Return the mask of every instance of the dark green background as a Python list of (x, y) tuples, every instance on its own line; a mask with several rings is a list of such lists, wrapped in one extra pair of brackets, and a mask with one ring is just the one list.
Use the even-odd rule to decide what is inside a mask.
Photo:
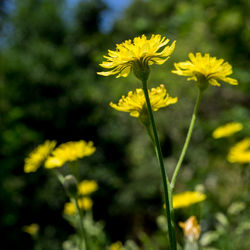
[[(160, 174), (150, 142), (143, 128), (136, 120), (125, 113), (117, 112), (109, 107), (109, 101), (116, 102), (123, 94), (142, 86), (132, 74), (126, 78), (104, 77), (98, 76), (96, 72), (102, 70), (98, 65), (102, 60), (108, 49), (115, 49), (115, 44), (142, 34), (160, 34), (177, 41), (176, 48), (170, 59), (163, 66), (152, 66), (149, 87), (165, 84), (171, 96), (180, 98), (178, 103), (156, 113), (155, 114), (166, 164), (167, 172), (171, 174), (183, 144), (191, 116), (196, 94), (196, 89), (193, 82), (187, 82), (184, 77), (171, 74), (173, 63), (186, 60), (189, 52), (207, 52), (218, 58), (223, 58), (233, 65), (234, 72), (233, 77), (239, 80), (239, 86), (224, 84), (220, 87), (209, 87), (204, 96), (193, 136), (177, 184), (176, 192), (194, 189), (196, 185), (202, 184), (208, 197), (202, 207), (201, 217), (203, 231), (214, 230), (216, 223), (213, 215), (217, 212), (225, 212), (232, 201), (243, 201), (249, 206), (248, 166), (227, 163), (226, 157), (229, 147), (239, 140), (250, 135), (249, 115), (250, 101), (249, 95), (250, 87), (249, 59), (250, 45), (250, 2), (246, 0), (214, 0), (190, 1), (134, 0), (132, 4), (116, 22), (109, 33), (100, 32), (101, 13), (108, 8), (100, 0), (82, 1), (74, 8), (68, 8), (64, 0), (31, 0), (13, 1), (11, 8), (7, 8), (7, 0), (1, 0), (0, 5), (0, 176), (1, 249), (33, 249), (33, 240), (22, 230), (22, 226), (37, 222), (40, 226), (40, 238), (42, 249), (61, 249), (62, 242), (75, 231), (62, 217), (63, 206), (67, 199), (62, 187), (50, 171), (42, 169), (35, 173), (24, 174), (23, 169), (24, 159), (32, 149), (47, 139), (63, 142), (82, 139), (93, 141), (97, 149), (94, 155), (81, 161), (81, 175), (83, 179), (95, 179), (99, 184), (99, 190), (93, 195), (94, 203), (93, 211), (95, 219), (105, 221), (105, 231), (111, 241), (129, 239), (137, 239), (138, 232), (144, 231), (151, 235), (156, 229), (155, 218), (162, 213), (161, 184)], [(236, 238), (233, 229), (242, 221), (249, 220), (249, 212), (245, 211), (237, 217), (230, 220), (229, 233), (215, 245), (219, 249), (232, 249), (247, 250), (249, 246), (249, 231)], [(211, 133), (218, 126), (231, 121), (242, 122), (245, 128), (231, 139), (212, 140)], [(191, 215), (190, 211), (178, 210), (176, 221), (184, 220)]]

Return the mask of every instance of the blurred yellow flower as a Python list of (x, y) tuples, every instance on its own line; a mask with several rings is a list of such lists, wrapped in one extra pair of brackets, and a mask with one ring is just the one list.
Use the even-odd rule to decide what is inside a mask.
[[(82, 197), (84, 198), (79, 198), (78, 200), (78, 204), (80, 208), (81, 209), (85, 211), (91, 210), (91, 209), (93, 205), (93, 201), (88, 197)], [(75, 204), (71, 202), (67, 202), (64, 207), (64, 214), (68, 215), (72, 215), (76, 213), (77, 210), (76, 209)]]
[(226, 137), (230, 136), (239, 131), (242, 130), (243, 126), (241, 123), (235, 122), (231, 122), (233, 123), (228, 123), (215, 129), (212, 134), (213, 138), (217, 139), (219, 138)]
[(23, 228), (23, 231), (31, 235), (32, 236), (34, 236), (38, 233), (39, 229), (39, 225), (34, 223), (29, 225), (23, 226), (22, 230)]
[[(138, 118), (142, 113), (147, 112), (146, 102), (143, 90), (137, 88), (135, 92), (130, 91), (127, 97), (123, 96), (122, 97), (117, 104), (110, 102), (110, 106), (115, 109), (119, 111), (125, 112), (129, 112), (131, 116), (136, 117)], [(175, 103), (178, 101), (177, 97), (173, 98), (168, 95), (164, 85), (160, 85), (159, 87), (153, 88), (152, 89), (148, 91), (151, 105), (153, 111), (157, 111), (159, 109)]]
[(197, 241), (199, 238), (201, 232), (201, 228), (195, 216), (191, 216), (187, 221), (183, 222), (179, 222), (179, 226), (183, 229), (185, 237), (191, 242)]
[(65, 202), (64, 209), (64, 214), (71, 215), (76, 213), (76, 209), (75, 205), (71, 202), (67, 202), (66, 204)]
[(93, 145), (93, 142), (86, 142), (83, 140), (75, 142), (72, 141), (62, 144), (53, 151), (51, 156), (46, 160), (45, 164), (45, 168), (52, 168), (59, 167), (63, 166), (66, 162), (70, 161), (71, 162), (84, 157), (89, 156), (94, 153), (96, 149)]
[(79, 207), (84, 210), (87, 211), (91, 209), (93, 205), (93, 202), (91, 198), (87, 197), (83, 197), (82, 199), (81, 197), (78, 201), (79, 203)]
[(243, 164), (246, 163), (250, 163), (250, 138), (245, 138), (236, 144), (232, 147), (231, 147), (229, 151), (228, 156), (227, 158), (230, 163), (239, 163)]
[(196, 191), (187, 191), (185, 192), (173, 195), (173, 207), (174, 209), (191, 206), (193, 204), (201, 202), (206, 199), (206, 195), (200, 192)]
[(111, 244), (109, 248), (109, 250), (121, 250), (122, 248), (122, 243), (119, 241), (116, 242)]
[(24, 171), (26, 173), (35, 172), (41, 165), (46, 159), (54, 148), (56, 144), (56, 141), (52, 141), (46, 140), (45, 143), (40, 145), (33, 150), (25, 160)]
[[(131, 70), (136, 70), (136, 67), (144, 68), (148, 68), (151, 64), (163, 64), (169, 57), (172, 53), (175, 47), (175, 41), (170, 45), (172, 46), (166, 46), (168, 44), (169, 40), (164, 37), (161, 37), (161, 35), (152, 35), (149, 40), (144, 34), (140, 37), (134, 37), (133, 42), (130, 40), (126, 40), (125, 42), (116, 45), (116, 51), (108, 50), (108, 56), (103, 56), (108, 60), (99, 65), (110, 71), (98, 72), (99, 75), (107, 76), (112, 75), (117, 75), (117, 77), (127, 77)], [(163, 48), (160, 52), (159, 50), (162, 48)]]
[(80, 195), (88, 195), (94, 192), (98, 189), (98, 185), (96, 181), (92, 180), (85, 180), (81, 182), (78, 185), (78, 191)]
[(176, 69), (171, 72), (183, 76), (188, 76), (188, 80), (192, 80), (197, 81), (201, 77), (206, 79), (211, 85), (216, 86), (220, 86), (220, 83), (217, 81), (222, 81), (228, 83), (232, 85), (238, 85), (238, 80), (226, 76), (233, 74), (232, 73), (232, 66), (227, 62), (222, 59), (216, 59), (216, 57), (212, 57), (208, 54), (204, 54), (206, 55), (202, 57), (201, 53), (196, 53), (196, 55), (189, 53), (190, 61), (187, 61), (174, 64)]

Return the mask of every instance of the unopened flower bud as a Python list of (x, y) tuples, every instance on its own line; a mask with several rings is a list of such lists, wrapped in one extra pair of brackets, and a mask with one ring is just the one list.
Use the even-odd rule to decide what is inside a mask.
[(76, 178), (72, 175), (67, 175), (64, 180), (64, 183), (63, 184), (67, 194), (68, 194), (69, 197), (76, 197), (77, 195), (78, 190), (77, 186), (77, 182)]
[(201, 228), (195, 216), (191, 216), (187, 221), (183, 222), (179, 222), (179, 226), (183, 229), (185, 237), (187, 238), (189, 242), (194, 242), (198, 240), (201, 232)]

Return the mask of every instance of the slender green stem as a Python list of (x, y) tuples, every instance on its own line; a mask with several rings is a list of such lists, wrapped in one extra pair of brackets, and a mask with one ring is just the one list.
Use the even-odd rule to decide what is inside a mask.
[(185, 245), (184, 250), (199, 250), (199, 247), (197, 242), (195, 241), (196, 242), (191, 242), (187, 240), (186, 241)]
[(147, 80), (143, 80), (145, 81), (142, 81), (144, 94), (145, 96), (146, 101), (150, 120), (152, 127), (154, 139), (153, 141), (156, 153), (161, 171), (162, 178), (163, 184), (165, 201), (166, 207), (166, 211), (169, 233), (169, 235), (171, 250), (176, 250), (177, 246), (175, 232), (173, 218), (173, 211), (171, 211), (171, 204), (170, 199), (172, 190), (168, 188), (170, 188), (169, 182), (167, 177), (166, 174), (164, 166), (163, 158), (160, 145), (156, 127), (152, 110), (148, 93), (147, 84)]
[(53, 172), (57, 177), (59, 181), (63, 186), (64, 184), (64, 176), (60, 173), (58, 172), (60, 171), (54, 170), (53, 171)]
[[(78, 216), (79, 214), (79, 219), (80, 231), (81, 237), (80, 246), (80, 250), (88, 250), (87, 238), (83, 223), (83, 217), (82, 212), (79, 206), (78, 201), (76, 195), (73, 199), (73, 203), (74, 203), (77, 210)], [(84, 249), (83, 247), (84, 245)]]
[(171, 189), (174, 189), (175, 184), (177, 176), (183, 161), (190, 141), (194, 126), (197, 115), (197, 114), (201, 100), (202, 95), (202, 91), (198, 88), (198, 93), (194, 109), (188, 132), (186, 138), (182, 151), (176, 166), (174, 172), (171, 182)]
[(75, 177), (77, 180), (78, 182), (80, 178), (79, 177), (79, 173), (78, 162), (70, 162), (69, 161), (68, 166), (70, 169), (72, 173)]
[(154, 137), (152, 133), (151, 126), (147, 126), (143, 124), (146, 129), (149, 136), (154, 146), (155, 146), (155, 144)]
[[(75, 206), (78, 214), (79, 215), (80, 235), (80, 247), (79, 245), (80, 250), (88, 250), (88, 247), (86, 234), (83, 223), (83, 217), (82, 212), (79, 206), (77, 199), (78, 199), (77, 195), (69, 195), (67, 191), (67, 193), (70, 197), (72, 204), (73, 202)], [(64, 176), (57, 171), (55, 169), (54, 173), (57, 177), (60, 182), (64, 187), (65, 180)]]

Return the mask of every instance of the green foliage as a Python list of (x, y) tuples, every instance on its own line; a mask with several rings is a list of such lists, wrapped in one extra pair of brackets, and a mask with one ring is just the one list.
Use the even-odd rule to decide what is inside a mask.
[[(107, 245), (107, 240), (106, 236), (104, 232), (104, 227), (103, 223), (94, 221), (91, 212), (87, 212), (84, 216), (83, 221), (84, 226), (87, 233), (86, 237), (88, 242), (89, 249), (94, 249), (99, 250), (104, 249)], [(63, 243), (63, 249), (65, 250), (72, 249), (78, 249), (79, 243), (79, 236), (75, 235), (71, 235), (68, 240)], [(77, 216), (65, 216), (65, 217), (70, 223), (74, 228), (78, 228), (79, 230), (78, 224), (79, 226), (79, 217)]]

